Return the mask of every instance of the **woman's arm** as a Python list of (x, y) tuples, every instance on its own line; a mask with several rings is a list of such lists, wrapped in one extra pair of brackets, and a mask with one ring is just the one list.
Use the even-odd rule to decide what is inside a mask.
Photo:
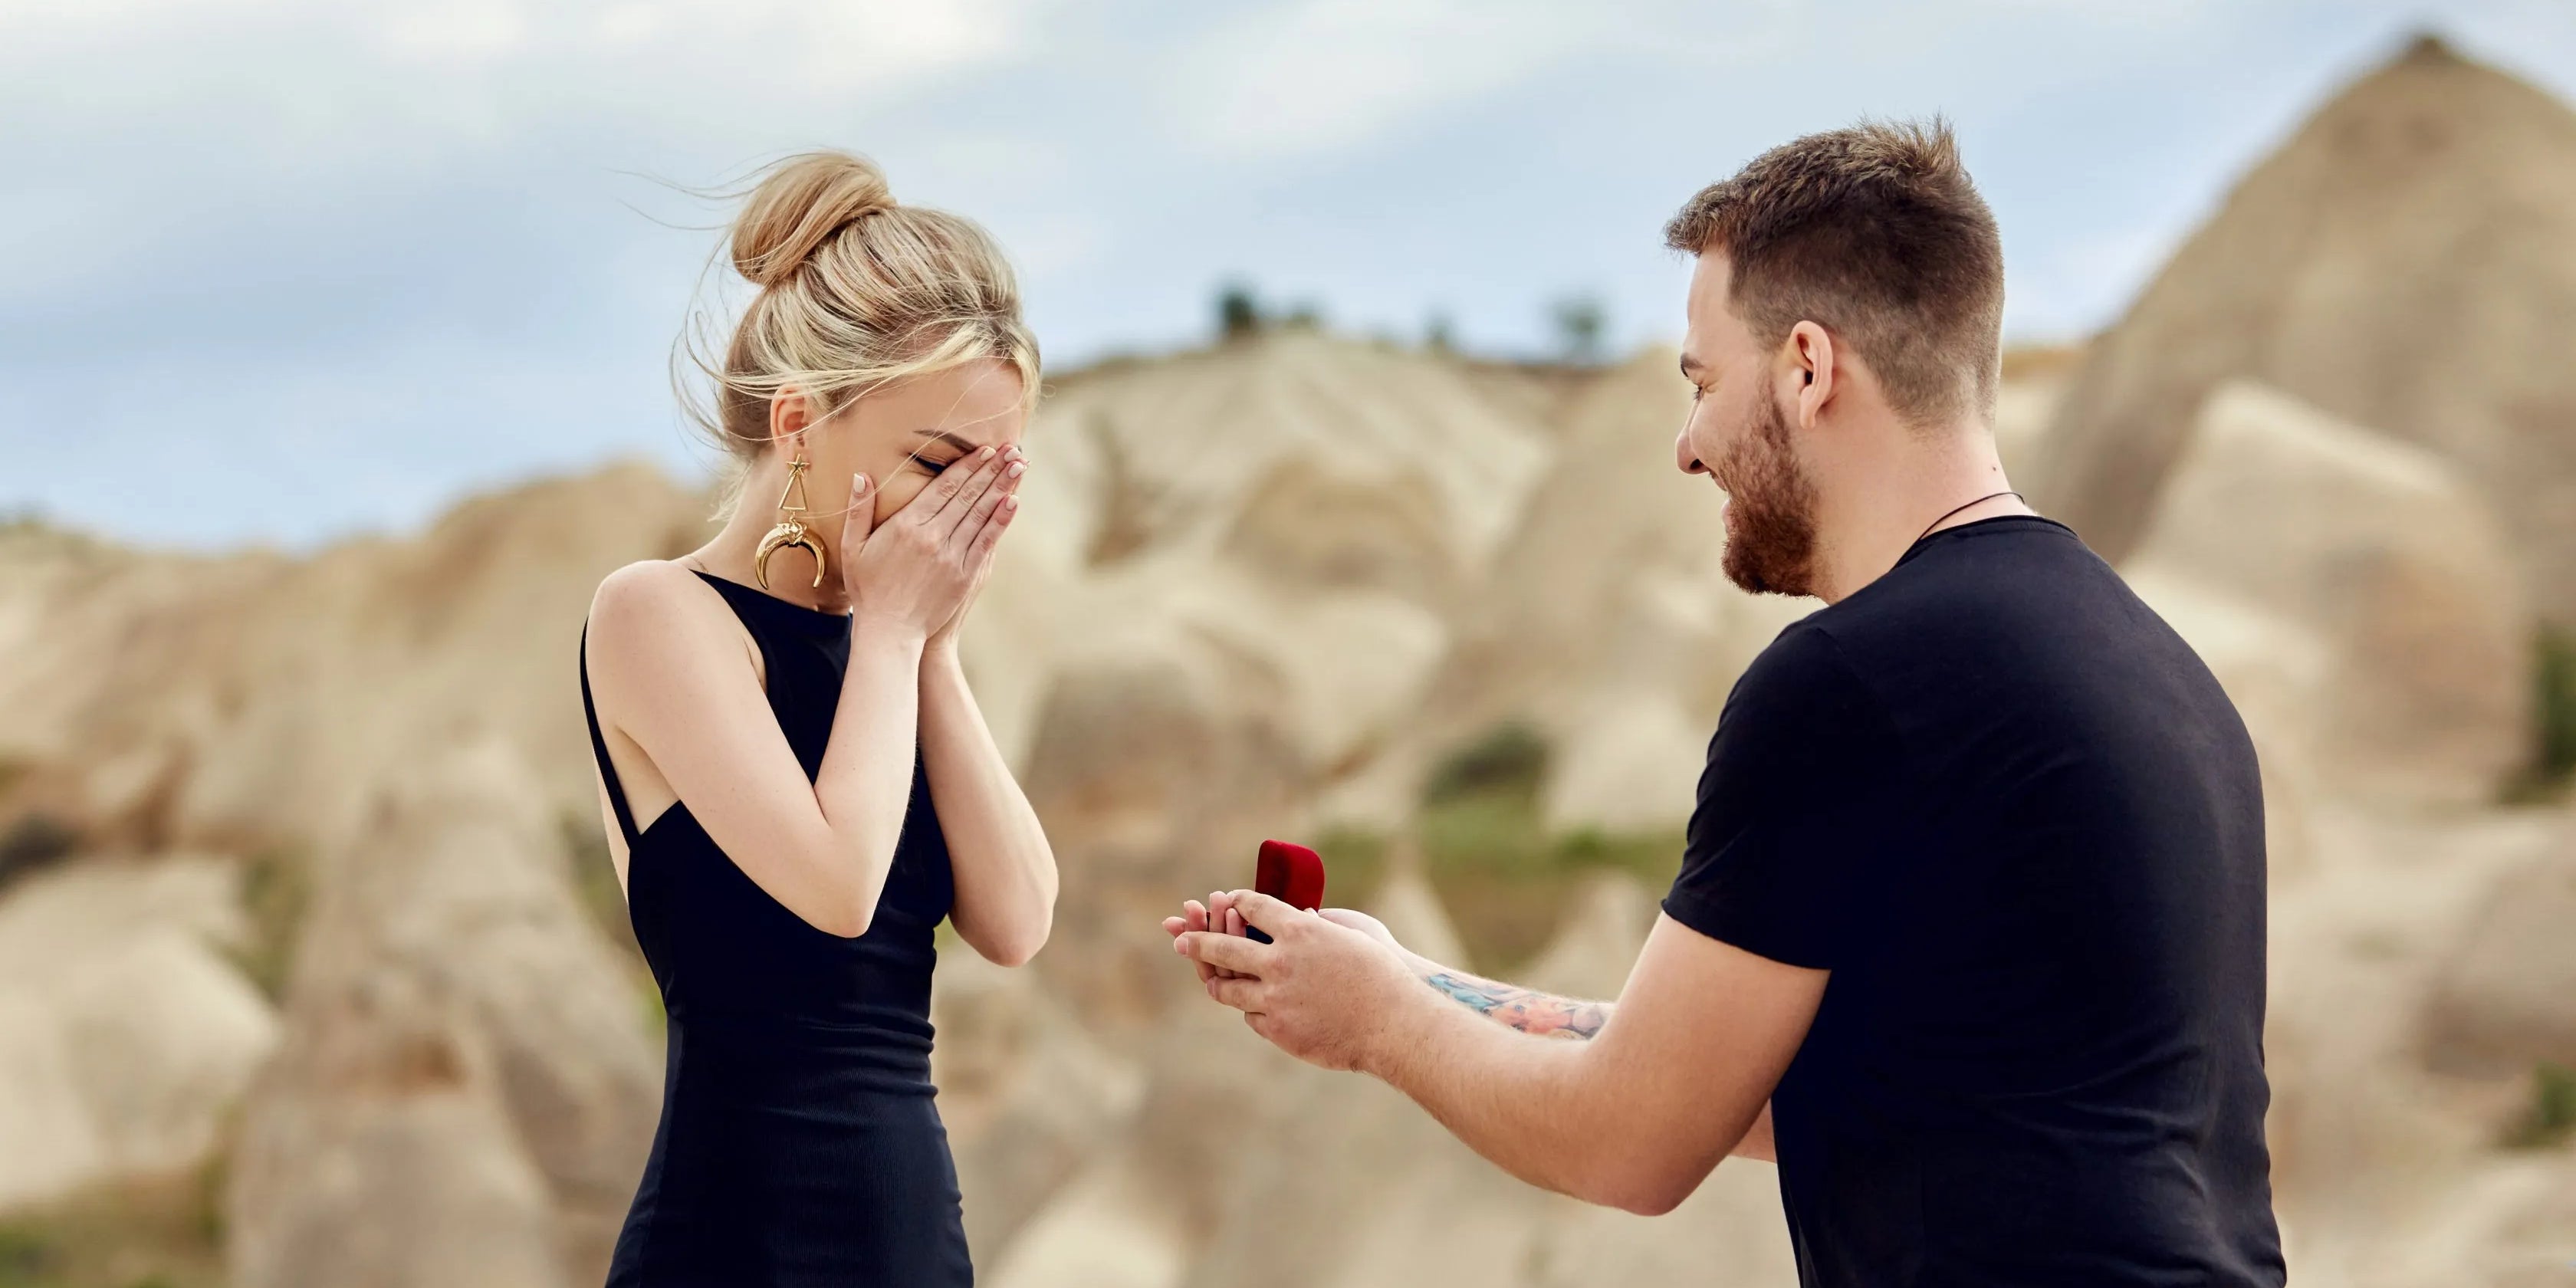
[(1006, 966), (1022, 965), (1042, 947), (1050, 932), (1058, 884), (1056, 864), (1042, 826), (993, 739), (965, 677), (951, 631), (929, 646), (920, 668), (922, 748), (932, 796), (951, 857), (956, 893), (951, 919), (961, 938), (987, 959)]
[[(635, 564), (608, 577), (594, 601), (589, 654), (593, 685), (615, 718), (607, 723), (642, 752), (721, 849), (761, 888), (805, 921), (835, 936), (855, 937), (870, 926), (908, 807), (917, 724), (921, 660), (932, 626), (952, 614), (970, 579), (971, 560), (987, 558), (1003, 524), (992, 522), (1003, 491), (989, 487), (999, 463), (985, 457), (974, 470), (952, 468), (872, 534), (855, 522), (844, 535), (843, 564), (855, 603), (849, 662), (822, 765), (809, 783), (769, 708), (749, 648), (714, 592), (676, 564)], [(854, 488), (853, 514), (867, 514), (873, 489)]]

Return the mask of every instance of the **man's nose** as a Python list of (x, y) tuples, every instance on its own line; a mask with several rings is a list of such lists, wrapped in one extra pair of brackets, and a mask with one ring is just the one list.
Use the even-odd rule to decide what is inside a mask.
[(1691, 444), (1687, 425), (1676, 437), (1676, 463), (1678, 468), (1687, 474), (1699, 474), (1707, 472), (1705, 467), (1696, 454)]

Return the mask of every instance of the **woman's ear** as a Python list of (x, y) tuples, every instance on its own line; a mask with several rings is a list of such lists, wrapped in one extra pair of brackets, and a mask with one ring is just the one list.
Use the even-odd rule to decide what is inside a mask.
[(769, 428), (771, 441), (778, 442), (794, 438), (801, 434), (810, 424), (809, 409), (806, 397), (800, 389), (792, 386), (779, 388), (771, 397), (769, 407)]
[(1836, 381), (1835, 347), (1832, 335), (1817, 323), (1802, 320), (1794, 326), (1785, 345), (1797, 382), (1796, 398), (1798, 426), (1802, 429), (1811, 429), (1834, 394)]

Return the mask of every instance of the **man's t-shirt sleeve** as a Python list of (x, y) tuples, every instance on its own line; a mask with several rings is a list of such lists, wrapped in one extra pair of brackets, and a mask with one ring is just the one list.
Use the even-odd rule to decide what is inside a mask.
[(1700, 781), (1680, 872), (1662, 905), (1667, 914), (1705, 935), (1786, 964), (1819, 969), (1837, 965), (1877, 864), (1885, 859), (1887, 804), (1901, 770), (1897, 735), (1883, 707), (1854, 676), (1829, 635), (1803, 623), (1784, 632), (1739, 679), (1724, 708)]

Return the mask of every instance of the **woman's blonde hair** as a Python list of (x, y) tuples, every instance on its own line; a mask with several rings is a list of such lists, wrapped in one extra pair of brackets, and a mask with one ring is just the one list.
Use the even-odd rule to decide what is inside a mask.
[(757, 291), (737, 323), (721, 364), (710, 360), (695, 328), (682, 342), (690, 363), (714, 384), (713, 406), (687, 401), (692, 418), (728, 451), (737, 467), (719, 507), (730, 510), (744, 470), (769, 445), (769, 405), (780, 389), (795, 388), (807, 398), (810, 421), (818, 422), (876, 387), (985, 359), (1007, 362), (1022, 378), (1022, 410), (1033, 408), (1039, 391), (1039, 348), (1022, 320), (1016, 275), (991, 237), (974, 222), (947, 212), (896, 203), (881, 170), (864, 156), (818, 150), (789, 157), (763, 170), (730, 228), (731, 264)]

